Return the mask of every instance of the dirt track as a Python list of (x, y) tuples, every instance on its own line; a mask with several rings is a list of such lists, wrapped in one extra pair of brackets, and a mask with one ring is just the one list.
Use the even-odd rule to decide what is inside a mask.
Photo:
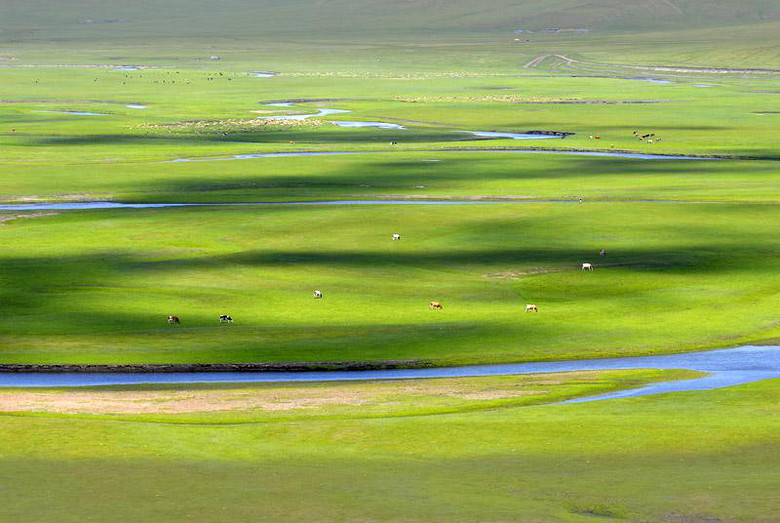
[(610, 68), (622, 68), (645, 71), (658, 72), (685, 73), (724, 74), (747, 74), (770, 75), (780, 75), (780, 70), (759, 68), (755, 69), (749, 68), (718, 68), (687, 66), (650, 66), (604, 63), (573, 59), (564, 55), (554, 54), (549, 54), (537, 57), (526, 63), (523, 68), (530, 69), (535, 69), (544, 62), (547, 58), (557, 58), (565, 62), (567, 66), (579, 63), (585, 65), (596, 66)]

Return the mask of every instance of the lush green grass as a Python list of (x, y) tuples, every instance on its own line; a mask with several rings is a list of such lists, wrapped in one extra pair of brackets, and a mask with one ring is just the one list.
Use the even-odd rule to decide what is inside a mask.
[[(505, 408), (466, 413), (361, 419), (320, 419), (321, 409), (312, 408), (298, 420), (230, 425), (199, 423), (170, 424), (132, 420), (54, 418), (18, 416), (0, 418), (0, 518), (15, 521), (57, 521), (87, 518), (116, 521), (244, 520), (497, 521), (589, 521), (596, 515), (643, 521), (773, 521), (777, 510), (778, 460), (777, 380), (728, 389), (585, 404)], [(616, 384), (640, 373), (604, 373), (602, 380)], [(553, 394), (579, 385), (564, 382), (547, 388)], [(481, 388), (495, 377), (467, 386)], [(419, 387), (439, 387), (432, 381)], [(395, 398), (386, 397), (390, 410)], [(364, 384), (368, 390), (381, 385)]]
[[(0, 2), (0, 201), (108, 200), (158, 202), (230, 202), (399, 198), (503, 198), (571, 201), (450, 206), (292, 207), (223, 207), (54, 214), (0, 213), (0, 363), (145, 363), (428, 359), (440, 364), (580, 358), (661, 353), (780, 339), (777, 275), (780, 268), (777, 72), (734, 69), (780, 69), (777, 3), (768, 0), (730, 1), (423, 1), (348, 0), (106, 2), (96, 0)], [(778, 379), (729, 389), (585, 404), (551, 405), (563, 399), (691, 376), (691, 371), (640, 371), (409, 382), (0, 391), (0, 521), (332, 520), (337, 521), (591, 521), (597, 516), (644, 521), (773, 521), (778, 513)], [(407, 130), (346, 129), (327, 123), (257, 126), (249, 119), (321, 107), (352, 111), (324, 119), (400, 122)], [(469, 151), (526, 147), (721, 156), (724, 161), (642, 160)], [(572, 131), (565, 140), (475, 140), (464, 131)], [(364, 155), (213, 161), (240, 153), (361, 150)], [(274, 110), (262, 104), (289, 99), (329, 99)], [(656, 144), (637, 141), (632, 132), (657, 133)], [(180, 328), (165, 325), (168, 313), (182, 317)], [(578, 270), (584, 260), (598, 263), (593, 274)], [(275, 71), (275, 78), (252, 78), (250, 71)], [(429, 300), (443, 300), (444, 311), (428, 311)], [(113, 70), (126, 63), (150, 67), (137, 71)], [(223, 312), (236, 318), (231, 326), (216, 323)], [(590, 32), (538, 32), (552, 26)], [(76, 110), (107, 116), (75, 116), (56, 113)], [(539, 305), (539, 314), (523, 313), (526, 302)], [(667, 84), (638, 81), (640, 77), (666, 78)], [(683, 71), (690, 66), (733, 69)]]
[[(583, 357), (685, 350), (776, 338), (777, 289), (772, 283), (778, 246), (774, 228), (778, 191), (776, 94), (771, 76), (675, 75), (673, 84), (656, 84), (623, 78), (651, 73), (601, 65), (603, 45), (623, 49), (612, 58), (652, 64), (633, 47), (615, 46), (625, 34), (598, 31), (570, 49), (571, 34), (533, 35), (530, 45), (493, 41), (492, 31), (371, 43), (356, 34), (312, 45), (316, 32), (293, 43), (280, 37), (264, 48), (256, 38), (232, 44), (229, 52), (190, 47), (180, 34), (158, 39), (162, 48), (129, 47), (123, 24), (76, 24), (83, 35), (66, 31), (56, 53), (40, 32), (6, 37), (20, 60), (4, 62), (0, 76), (0, 201), (101, 200), (168, 202), (227, 202), (416, 197), (441, 198), (501, 197), (572, 200), (584, 196), (587, 205), (511, 204), (486, 207), (246, 208), (64, 214), (1, 223), (0, 362), (202, 362), (424, 358), (446, 363)], [(345, 129), (328, 124), (252, 126), (253, 111), (296, 112), (324, 106), (353, 111), (331, 119), (394, 121), (407, 130)], [(762, 158), (718, 161), (648, 160), (476, 152), (467, 150), (523, 147), (589, 149)], [(554, 130), (577, 133), (563, 140), (473, 140), (463, 130)], [(172, 163), (168, 160), (222, 158), (247, 152), (364, 151), (366, 155)], [(547, 52), (582, 58), (551, 77), (522, 64)], [(758, 46), (768, 22), (729, 30), (735, 40)], [(68, 62), (85, 65), (137, 63), (159, 67), (140, 71), (42, 66)], [(576, 268), (606, 247), (610, 266), (585, 275)], [(727, 201), (724, 205), (618, 204), (615, 200)], [(263, 103), (288, 99), (337, 99), (288, 109), (263, 107)], [(63, 20), (95, 6), (85, 2), (39, 26), (63, 28)], [(95, 46), (93, 38), (111, 25), (120, 29), (104, 46)], [(214, 318), (220, 312), (235, 315), (237, 325), (216, 329)], [(185, 324), (175, 331), (160, 323), (169, 314), (181, 315)], [(632, 131), (656, 133), (663, 141), (652, 144), (636, 140)], [(442, 315), (425, 309), (431, 299), (445, 300)], [(73, 116), (44, 111), (93, 111), (107, 116)], [(276, 78), (252, 78), (247, 71), (278, 70)], [(711, 19), (689, 38), (708, 40)], [(520, 312), (527, 301), (540, 305), (539, 316)], [(310, 298), (315, 287), (327, 293), (320, 304)], [(181, 125), (188, 121), (222, 122), (215, 126)], [(214, 52), (225, 56), (217, 63), (202, 60)], [(405, 235), (401, 243), (387, 241), (394, 231)]]
[[(0, 103), (0, 137), (4, 177), (21, 172), (34, 179), (37, 171), (49, 168), (51, 163), (64, 170), (60, 178), (69, 179), (87, 163), (89, 170), (115, 180), (166, 169), (159, 161), (179, 158), (230, 155), (239, 153), (314, 150), (387, 150), (391, 139), (399, 142), (397, 149), (490, 148), (525, 147), (618, 150), (658, 153), (738, 156), (776, 158), (777, 114), (761, 114), (774, 110), (778, 97), (766, 80), (736, 84), (733, 80), (717, 80), (714, 88), (696, 88), (697, 78), (670, 84), (655, 84), (634, 80), (607, 78), (481, 77), (404, 79), (282, 76), (268, 79), (248, 77), (249, 63), (242, 70), (223, 69), (226, 75), (209, 82), (215, 71), (171, 68), (138, 72), (49, 68), (9, 68), (1, 71), (0, 99), (14, 103)], [(231, 125), (203, 131), (190, 127), (150, 128), (146, 126), (197, 120), (253, 119), (252, 111), (269, 110), (260, 101), (338, 97), (345, 101), (312, 103), (293, 110), (307, 111), (323, 106), (352, 110), (349, 114), (328, 117), (334, 120), (376, 120), (403, 123), (408, 130), (345, 129), (333, 125), (252, 127)], [(577, 133), (564, 140), (477, 140), (458, 131), (491, 130), (506, 131), (551, 130)], [(540, 103), (552, 101), (609, 102), (626, 101), (661, 102), (640, 104), (582, 104)], [(108, 116), (77, 116), (36, 112), (71, 110), (104, 113)], [(655, 133), (663, 140), (653, 144), (637, 141), (632, 132)], [(148, 105), (147, 110), (126, 109), (128, 102)], [(1, 192), (14, 194), (12, 185)], [(598, 134), (602, 140), (588, 139)]]
[[(2, 276), (1, 362), (157, 362), (304, 361), (421, 358), (447, 363), (557, 359), (681, 351), (778, 337), (775, 314), (779, 297), (774, 279), (778, 269), (777, 205), (636, 203), (504, 203), (442, 206), (267, 207), (151, 210), (69, 213), (7, 222), (0, 229)], [(219, 326), (216, 315), (229, 312), (236, 320), (235, 326)], [(164, 323), (168, 313), (181, 316), (182, 326), (174, 329)], [(429, 300), (443, 300), (444, 311), (428, 311)], [(539, 305), (540, 314), (523, 313), (526, 302)], [(580, 271), (580, 262), (596, 262), (594, 273)], [(325, 300), (312, 300), (313, 289), (324, 291)], [(396, 231), (404, 235), (400, 243), (389, 240)], [(601, 247), (609, 252), (603, 260), (596, 254)]]

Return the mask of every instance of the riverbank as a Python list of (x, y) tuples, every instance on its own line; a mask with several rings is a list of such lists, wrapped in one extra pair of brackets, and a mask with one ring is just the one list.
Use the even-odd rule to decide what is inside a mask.
[(450, 367), (434, 367), (432, 363), (423, 361), (312, 363), (224, 365), (80, 365), (5, 365), (0, 368), (0, 387), (38, 388), (43, 387), (77, 387), (166, 384), (323, 382), (461, 378), (572, 373), (587, 371), (610, 371), (636, 369), (659, 370), (684, 370), (694, 372), (686, 379), (676, 375), (670, 380), (659, 379), (649, 384), (643, 383), (598, 395), (588, 395), (570, 400), (578, 402), (633, 397), (674, 392), (717, 389), (772, 379), (780, 379), (780, 346), (746, 346), (729, 349), (653, 356)]
[(0, 373), (12, 373), (34, 374), (47, 373), (59, 374), (82, 373), (86, 374), (121, 373), (143, 374), (156, 373), (251, 373), (284, 372), (345, 371), (350, 372), (407, 369), (417, 369), (434, 367), (433, 362), (422, 360), (378, 360), (374, 361), (313, 362), (244, 363), (155, 364), (126, 364), (112, 365), (90, 364), (0, 364)]

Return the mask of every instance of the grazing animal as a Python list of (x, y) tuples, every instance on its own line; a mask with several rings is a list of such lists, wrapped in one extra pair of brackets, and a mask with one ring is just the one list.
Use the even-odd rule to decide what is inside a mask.
[(401, 235), (399, 234), (393, 234), (392, 236), (392, 240), (395, 241), (397, 241), (401, 239)]
[(429, 304), (429, 308), (432, 310), (442, 310), (443, 308), (442, 303), (438, 301), (431, 301)]
[(397, 141), (391, 141), (390, 144), (393, 145), (397, 145)]
[(233, 319), (230, 315), (226, 315), (222, 314), (224, 315), (219, 315), (219, 322), (222, 323), (233, 323)]
[(169, 315), (167, 318), (168, 325), (169, 324), (174, 324), (178, 325), (180, 324), (180, 320), (178, 316), (174, 315)]
[(314, 298), (317, 299), (321, 299), (323, 296), (322, 292), (318, 290), (315, 290), (313, 294)]
[(525, 312), (538, 312), (538, 308), (537, 305), (533, 304), (527, 304), (525, 308)]
[(582, 266), (582, 270), (586, 270), (593, 271), (593, 265), (590, 263), (583, 263)]
[(599, 256), (604, 257), (606, 256), (606, 250), (604, 249), (600, 249), (599, 252)]

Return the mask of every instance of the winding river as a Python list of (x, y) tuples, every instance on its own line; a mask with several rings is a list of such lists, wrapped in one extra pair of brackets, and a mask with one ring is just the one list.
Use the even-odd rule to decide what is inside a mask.
[(737, 348), (666, 355), (584, 360), (411, 369), (359, 371), (264, 372), (254, 373), (225, 372), (157, 373), (113, 373), (91, 374), (69, 373), (0, 373), (0, 387), (71, 387), (152, 384), (294, 382), (414, 379), (517, 375), (526, 374), (630, 369), (685, 369), (704, 372), (705, 376), (689, 380), (652, 383), (638, 388), (570, 400), (563, 403), (575, 403), (642, 396), (673, 392), (711, 390), (770, 379), (780, 378), (780, 346), (745, 346)]
[[(707, 373), (702, 377), (688, 380), (660, 382), (637, 388), (570, 400), (566, 403), (622, 398), (664, 393), (715, 389), (780, 377), (780, 346), (746, 346), (731, 349), (656, 356), (455, 367), (361, 371), (224, 373), (202, 372), (164, 373), (0, 373), (0, 387), (68, 387), (180, 383), (213, 383), (286, 382), (446, 378), (628, 369), (685, 369)], [(0, 211), (79, 210), (133, 208), (138, 209), (202, 206), (356, 205), (455, 205), (489, 203), (545, 203), (537, 200), (337, 200), (333, 201), (234, 203), (133, 203), (97, 202), (32, 203), (0, 205)], [(542, 154), (555, 154), (652, 160), (717, 160), (713, 158), (591, 151), (523, 150), (456, 150), (439, 152), (458, 152)], [(377, 154), (381, 151), (349, 152), (351, 151), (240, 154), (228, 157), (172, 160), (174, 162), (232, 160), (302, 156)], [(561, 136), (474, 131), (463, 131), (479, 137), (523, 139), (541, 139)], [(317, 113), (263, 117), (279, 119), (301, 120), (351, 112), (337, 109), (317, 109)], [(343, 127), (370, 127), (404, 130), (402, 125), (380, 122), (333, 121)], [(60, 111), (65, 114), (99, 116), (103, 114)], [(292, 107), (293, 103), (284, 102), (266, 105), (274, 107)], [(140, 104), (127, 106), (141, 109)], [(567, 200), (557, 203), (575, 203)]]
[[(69, 211), (128, 209), (147, 209), (197, 207), (264, 207), (287, 206), (340, 206), (423, 205), (437, 206), (448, 205), (509, 204), (534, 204), (551, 203), (562, 204), (585, 203), (575, 199), (498, 199), (441, 200), (429, 199), (414, 199), (338, 200), (271, 202), (177, 203), (127, 203), (104, 201), (41, 203), (0, 204), (0, 211)], [(716, 204), (733, 202), (709, 201), (663, 200), (642, 199), (622, 199), (618, 200), (589, 200), (594, 203), (645, 203), (668, 204)]]
[[(718, 161), (720, 158), (710, 157), (684, 156), (619, 152), (595, 151), (580, 151), (529, 149), (445, 149), (436, 151), (407, 151), (412, 153), (421, 152), (428, 154), (441, 153), (451, 154), (456, 153), (515, 154), (544, 154), (582, 156), (650, 160)], [(299, 157), (361, 155), (389, 154), (385, 151), (313, 151), (309, 152), (261, 153), (240, 154), (223, 157), (181, 158), (165, 161), (161, 163), (176, 163), (222, 161), (290, 157)]]
[[(549, 139), (554, 138), (563, 139), (565, 135), (560, 135), (537, 133), (519, 133), (484, 131), (456, 131), (482, 138), (500, 138), (520, 140), (533, 139)], [(350, 113), (350, 110), (322, 108), (317, 108), (317, 113), (267, 116), (258, 117), (258, 119), (275, 120), (287, 120), (300, 121), (333, 115)], [(393, 130), (406, 130), (404, 126), (398, 124), (378, 121), (347, 121), (329, 120), (329, 123), (342, 127), (349, 128), (375, 128)], [(281, 108), (289, 108), (298, 105), (293, 102), (276, 102), (264, 104), (266, 107)]]

